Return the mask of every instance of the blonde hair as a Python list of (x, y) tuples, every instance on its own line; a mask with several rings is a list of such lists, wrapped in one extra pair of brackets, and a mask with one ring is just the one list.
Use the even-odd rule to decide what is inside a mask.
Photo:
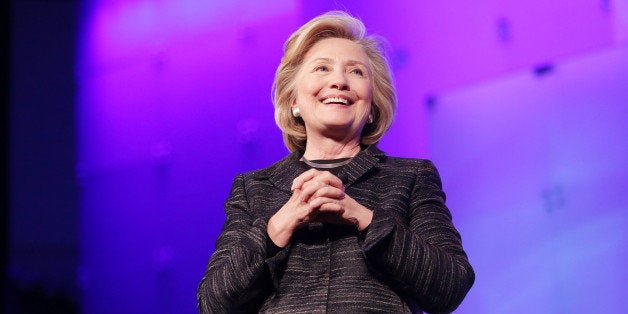
[(396, 108), (396, 93), (392, 80), (392, 75), (387, 62), (383, 45), (383, 41), (373, 36), (366, 36), (366, 30), (364, 25), (361, 21), (342, 11), (332, 11), (316, 17), (301, 27), (289, 37), (284, 46), (284, 54), (277, 69), (273, 86), (273, 102), (275, 109), (275, 119), (277, 124), (282, 131), (285, 144), (290, 151), (305, 150), (307, 139), (303, 119), (292, 116), (291, 105), (296, 100), (296, 88), (295, 79), (305, 56), (311, 47), (319, 41), (326, 38), (341, 38), (350, 40), (360, 45), (364, 50), (369, 59), (373, 76), (373, 94), (371, 110), (373, 122), (365, 125), (361, 135), (361, 144), (376, 144), (391, 126)]

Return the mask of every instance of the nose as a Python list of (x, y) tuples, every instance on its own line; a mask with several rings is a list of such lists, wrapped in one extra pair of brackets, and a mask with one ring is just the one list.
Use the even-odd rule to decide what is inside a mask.
[(344, 72), (342, 71), (334, 71), (334, 75), (330, 78), (331, 86), (329, 87), (334, 88), (340, 90), (349, 90), (349, 86), (347, 78)]

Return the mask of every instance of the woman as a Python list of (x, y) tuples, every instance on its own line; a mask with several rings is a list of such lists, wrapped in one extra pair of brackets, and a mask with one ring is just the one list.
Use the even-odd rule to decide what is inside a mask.
[(275, 78), (274, 99), (276, 118), (291, 154), (267, 168), (237, 176), (225, 205), (226, 221), (198, 290), (199, 311), (203, 313), (261, 312), (282, 313), (348, 312), (355, 313), (451, 312), (458, 306), (474, 282), (474, 274), (461, 245), (460, 236), (452, 224), (437, 170), (430, 161), (389, 157), (374, 146), (391, 125), (396, 103), (395, 92), (388, 67), (378, 41), (365, 35), (365, 29), (360, 21), (342, 12), (331, 12), (315, 18), (296, 31), (288, 40)]

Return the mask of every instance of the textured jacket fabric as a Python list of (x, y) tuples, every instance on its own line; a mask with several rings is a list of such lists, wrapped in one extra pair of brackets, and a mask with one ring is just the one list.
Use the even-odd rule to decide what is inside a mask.
[(235, 178), (229, 198), (225, 203), (226, 220), (198, 289), (198, 304), (200, 313), (405, 313), (414, 312), (445, 313), (453, 311), (462, 301), (474, 281), (474, 273), (462, 248), (460, 235), (453, 226), (437, 170), (429, 160), (389, 157), (374, 146), (368, 146), (337, 174), (344, 184), (346, 194), (374, 212), (372, 222), (364, 232), (358, 232), (354, 226), (317, 223), (313, 223), (295, 232), (288, 247), (274, 250), (266, 231), (268, 219), (287, 202), (291, 195), (290, 189), (293, 179), (309, 168), (299, 161), (302, 152), (295, 152), (267, 168), (239, 175)]

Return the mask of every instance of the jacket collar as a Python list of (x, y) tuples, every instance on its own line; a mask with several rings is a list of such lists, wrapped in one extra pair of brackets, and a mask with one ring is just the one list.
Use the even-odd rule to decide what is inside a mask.
[(339, 172), (338, 177), (343, 181), (345, 188), (351, 185), (373, 168), (383, 161), (385, 153), (373, 145), (368, 146), (353, 158), (354, 159)]
[[(274, 185), (280, 189), (289, 192), (293, 181), (299, 175), (310, 168), (303, 163), (299, 161), (304, 152), (300, 151), (295, 151), (290, 154), (271, 166), (257, 172), (256, 178), (261, 179), (268, 179)], [(339, 172), (338, 176), (343, 182), (346, 188), (351, 185), (370, 170), (378, 165), (379, 162), (385, 157), (385, 153), (373, 145), (369, 145), (354, 157), (352, 161), (348, 164)]]

